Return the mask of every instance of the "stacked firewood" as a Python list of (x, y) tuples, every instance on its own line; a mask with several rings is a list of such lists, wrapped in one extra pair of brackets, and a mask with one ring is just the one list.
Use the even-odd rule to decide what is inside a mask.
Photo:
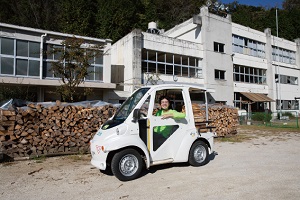
[[(208, 105), (208, 121), (207, 123), (206, 116), (206, 112), (205, 105), (203, 104), (199, 104), (193, 103), (192, 106), (196, 126), (200, 131), (205, 132), (208, 130), (211, 130), (217, 133), (217, 136), (224, 136), (230, 134), (237, 134), (238, 116), (238, 112), (236, 108), (230, 106), (218, 104), (212, 104)], [(205, 128), (208, 127), (210, 128)]]
[(113, 114), (117, 108), (111, 105), (106, 105), (98, 107), (91, 107), (77, 106), (70, 104), (63, 105), (59, 100), (53, 105), (48, 107), (41, 104), (30, 104), (23, 108), (18, 108), (16, 111), (12, 110), (1, 110), (0, 125), (0, 143), (2, 143), (2, 151), (9, 156), (14, 158), (19, 157), (30, 157), (39, 155), (60, 154), (70, 153), (87, 152), (89, 148), (89, 141), (97, 131), (101, 125), (109, 118), (109, 111)]
[(14, 110), (1, 110), (0, 108), (0, 142), (6, 141), (9, 140), (14, 140), (15, 138), (13, 133), (14, 131), (15, 122), (16, 118), (16, 114)]

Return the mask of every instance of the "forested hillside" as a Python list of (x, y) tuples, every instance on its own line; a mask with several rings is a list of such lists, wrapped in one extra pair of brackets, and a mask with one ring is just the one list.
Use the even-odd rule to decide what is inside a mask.
[[(106, 0), (0, 0), (1, 7), (0, 14), (0, 22), (41, 29), (101, 38), (111, 38), (114, 42), (131, 32), (135, 27), (146, 31), (148, 22), (153, 21), (158, 23), (158, 28), (167, 30), (180, 23), (199, 13), (199, 8), (205, 4), (205, 0)], [(228, 5), (231, 13), (233, 22), (262, 31), (266, 28), (272, 28), (272, 35), (276, 35), (276, 21), (275, 8), (257, 7), (242, 5), (236, 1)], [(278, 9), (279, 32), (279, 36), (289, 40), (293, 40), (300, 37), (300, 0), (285, 0), (282, 6), (282, 9)]]

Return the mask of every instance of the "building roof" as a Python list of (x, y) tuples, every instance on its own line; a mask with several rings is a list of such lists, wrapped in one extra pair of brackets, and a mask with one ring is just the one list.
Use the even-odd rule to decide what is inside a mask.
[(51, 31), (26, 27), (15, 25), (3, 23), (0, 23), (0, 27), (10, 28), (13, 29), (25, 31), (33, 32), (41, 34), (45, 34), (58, 36), (69, 37), (76, 37), (81, 38), (85, 40), (88, 40), (100, 42), (105, 42), (110, 43), (113, 41), (110, 39), (102, 39), (90, 37), (82, 36), (71, 34), (64, 33)]
[(187, 83), (189, 84), (181, 83), (177, 83), (179, 84), (173, 83), (175, 84), (164, 84), (154, 85), (144, 86), (142, 87), (159, 88), (165, 89), (168, 88), (184, 88), (182, 87), (190, 88), (192, 90), (200, 90), (210, 92), (214, 92), (216, 91), (212, 89), (208, 89), (203, 86), (204, 85), (199, 84), (195, 84)]
[(247, 98), (253, 102), (274, 102), (274, 100), (268, 97), (264, 94), (257, 93), (241, 92), (241, 94), (245, 96)]

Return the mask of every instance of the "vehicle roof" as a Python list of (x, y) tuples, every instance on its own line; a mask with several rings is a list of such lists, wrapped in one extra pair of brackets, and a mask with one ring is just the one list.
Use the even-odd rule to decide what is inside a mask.
[(144, 86), (141, 88), (148, 88), (150, 87), (152, 89), (158, 89), (162, 88), (160, 89), (175, 88), (192, 88), (194, 90), (200, 90), (210, 92), (214, 92), (214, 90), (212, 89), (208, 89), (203, 86), (204, 85), (198, 84), (182, 83), (179, 83), (175, 84), (167, 84), (151, 85)]

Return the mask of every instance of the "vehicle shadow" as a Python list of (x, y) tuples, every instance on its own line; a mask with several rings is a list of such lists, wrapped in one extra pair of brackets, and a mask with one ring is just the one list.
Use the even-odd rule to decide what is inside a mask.
[[(145, 170), (145, 167), (142, 171), (139, 177), (142, 177), (150, 173), (151, 174), (157, 173), (155, 172), (158, 171), (166, 169), (182, 167), (187, 167), (191, 165), (187, 162), (184, 163), (170, 163), (158, 165), (150, 167), (148, 170)], [(108, 176), (113, 176), (113, 174), (110, 167), (108, 169), (104, 170), (100, 170), (100, 172)], [(208, 157), (209, 161), (208, 163), (215, 159), (215, 156), (219, 154), (216, 152), (212, 152)]]
[[(157, 173), (155, 172), (158, 171), (166, 169), (174, 168), (187, 167), (191, 165), (187, 162), (184, 163), (169, 163), (160, 165), (152, 166), (147, 170), (143, 170), (141, 173), (140, 177), (144, 176), (150, 173), (151, 174)], [(216, 152), (212, 152), (208, 157), (209, 162), (208, 163), (215, 159), (216, 155), (218, 155), (218, 153)]]

